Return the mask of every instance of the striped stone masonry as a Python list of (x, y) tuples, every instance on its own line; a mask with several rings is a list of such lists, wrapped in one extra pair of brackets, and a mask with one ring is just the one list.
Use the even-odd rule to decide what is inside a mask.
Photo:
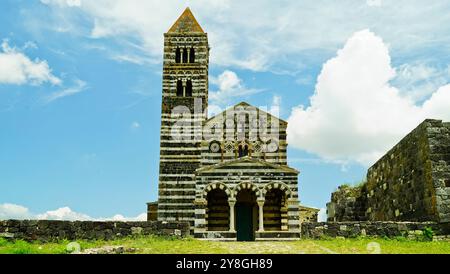
[[(159, 195), (157, 205), (157, 217), (159, 221), (188, 221), (197, 238), (228, 240), (291, 239), (300, 237), (298, 181), (298, 171), (287, 166), (287, 140), (286, 135), (287, 123), (264, 109), (257, 108), (244, 102), (238, 104), (211, 118), (207, 117), (208, 95), (209, 45), (207, 35), (187, 8), (186, 10), (164, 36), (164, 56), (163, 69), (159, 180)], [(150, 217), (156, 205), (152, 203), (153, 209), (148, 208)]]

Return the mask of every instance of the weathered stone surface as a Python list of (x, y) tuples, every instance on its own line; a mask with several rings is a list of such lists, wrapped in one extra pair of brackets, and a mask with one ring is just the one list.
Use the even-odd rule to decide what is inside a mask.
[(189, 222), (160, 222), (156, 221), (150, 222), (87, 222), (78, 221), (74, 222), (64, 221), (48, 221), (44, 220), (38, 221), (27, 221), (7, 220), (5, 221), (0, 221), (0, 237), (11, 239), (22, 239), (28, 241), (35, 241), (48, 242), (62, 240), (75, 240), (79, 239), (94, 240), (110, 240), (135, 235), (185, 236), (189, 235)]
[(301, 238), (308, 238), (317, 239), (325, 237), (335, 237), (353, 238), (361, 236), (382, 237), (387, 237), (391, 238), (396, 237), (407, 237), (411, 239), (423, 239), (423, 231), (431, 228), (436, 239), (447, 239), (450, 234), (450, 225), (441, 223), (431, 222), (364, 222), (345, 222), (309, 223), (306, 222), (301, 224)]
[(425, 221), (444, 222), (450, 222), (450, 123), (444, 123), (439, 120), (426, 120), (409, 134), (368, 170), (366, 183), (362, 186), (355, 188), (341, 188), (332, 195), (331, 201), (327, 206), (329, 221), (358, 221), (362, 220), (377, 221), (412, 221), (421, 222)]

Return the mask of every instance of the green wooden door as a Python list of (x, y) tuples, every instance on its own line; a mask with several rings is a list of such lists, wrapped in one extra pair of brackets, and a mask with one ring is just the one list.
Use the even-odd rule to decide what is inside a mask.
[(253, 210), (252, 206), (248, 205), (237, 205), (236, 208), (236, 222), (237, 240), (240, 241), (252, 241), (254, 240), (253, 229)]

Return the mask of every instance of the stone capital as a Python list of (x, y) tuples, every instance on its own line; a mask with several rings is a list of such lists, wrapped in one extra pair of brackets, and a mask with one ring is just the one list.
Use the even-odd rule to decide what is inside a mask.
[(235, 198), (229, 198), (228, 201), (229, 206), (230, 206), (234, 207), (237, 201)]
[(207, 200), (203, 198), (198, 198), (194, 200), (194, 204), (198, 206), (207, 206)]
[(258, 198), (257, 201), (258, 206), (262, 206), (261, 207), (263, 206), (265, 202), (265, 198)]

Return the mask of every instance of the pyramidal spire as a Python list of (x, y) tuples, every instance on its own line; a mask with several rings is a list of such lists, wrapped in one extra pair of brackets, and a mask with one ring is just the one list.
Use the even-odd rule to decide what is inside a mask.
[(189, 7), (187, 7), (180, 17), (179, 17), (175, 23), (170, 29), (167, 33), (187, 33), (191, 32), (204, 33), (203, 29), (201, 27), (195, 18)]

